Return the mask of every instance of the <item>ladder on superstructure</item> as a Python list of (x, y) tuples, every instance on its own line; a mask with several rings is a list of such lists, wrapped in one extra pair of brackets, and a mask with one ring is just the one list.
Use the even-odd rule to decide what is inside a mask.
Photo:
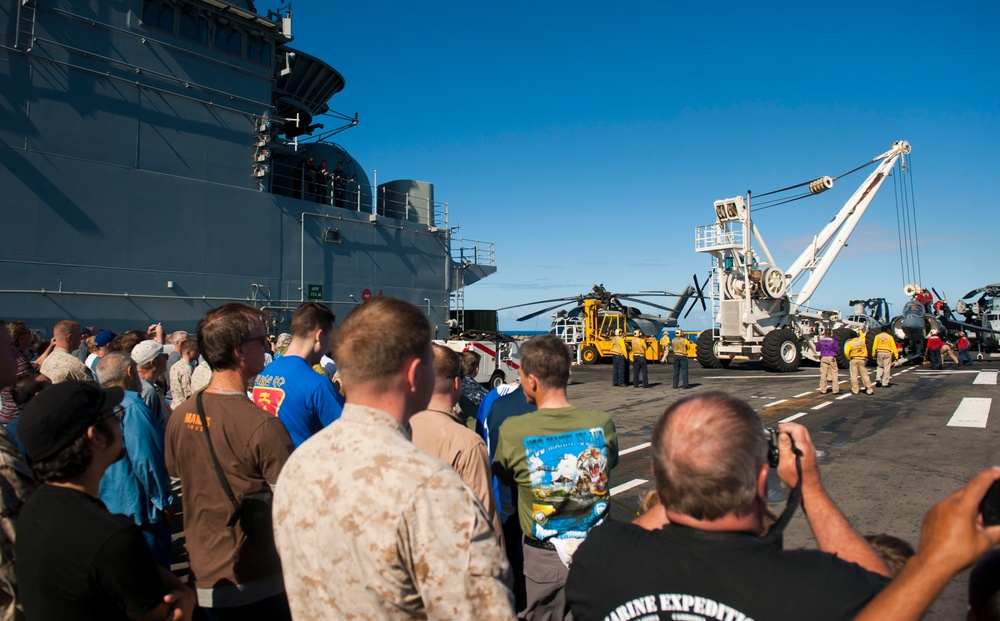
[(465, 308), (464, 283), (465, 263), (457, 265), (455, 269), (456, 274), (455, 289), (449, 295), (449, 303), (451, 310), (455, 310), (455, 318), (458, 323), (458, 332), (465, 332), (465, 317), (464, 312)]
[(18, 9), (17, 28), (15, 34), (15, 41), (14, 48), (25, 51), (30, 51), (33, 45), (35, 32), (36, 14), (35, 0), (21, 0), (18, 5)]

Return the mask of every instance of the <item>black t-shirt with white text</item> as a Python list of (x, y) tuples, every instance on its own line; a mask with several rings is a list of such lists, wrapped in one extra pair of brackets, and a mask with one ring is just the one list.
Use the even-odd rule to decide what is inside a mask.
[(566, 597), (575, 621), (651, 621), (655, 620), (688, 621), (718, 620), (733, 621), (828, 620), (853, 619), (889, 580), (828, 553), (812, 550), (783, 551), (778, 542), (761, 539), (750, 533), (708, 532), (671, 524), (653, 532), (631, 524), (609, 520), (592, 530), (575, 554), (566, 587)]

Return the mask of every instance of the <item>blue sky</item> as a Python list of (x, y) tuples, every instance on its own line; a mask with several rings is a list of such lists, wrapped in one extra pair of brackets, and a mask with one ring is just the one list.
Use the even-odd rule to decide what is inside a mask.
[[(539, 3), (395, 2), (334, 3), (300, 0), (293, 4), (294, 47), (325, 60), (344, 75), (347, 87), (330, 102), (335, 111), (359, 115), (360, 125), (335, 137), (377, 180), (416, 179), (434, 183), (436, 199), (450, 203), (451, 223), (463, 237), (495, 242), (498, 273), (466, 289), (466, 308), (488, 308), (582, 293), (601, 282), (611, 291), (676, 290), (709, 270), (709, 256), (694, 252), (694, 227), (713, 222), (712, 201), (753, 191), (755, 195), (825, 175), (836, 176), (884, 152), (897, 140), (909, 140), (923, 283), (955, 300), (973, 288), (1000, 280), (996, 251), (1000, 214), (993, 199), (1000, 134), (1000, 45), (994, 31), (1000, 20), (1000, 3), (990, 2), (790, 3), (543, 2)], [(847, 310), (849, 299), (885, 296), (898, 312), (905, 300), (897, 240), (896, 207), (892, 186), (887, 182), (811, 301), (813, 307)], [(864, 179), (855, 173), (819, 197), (760, 212), (754, 219), (778, 263), (786, 268)], [(529, 308), (502, 312), (503, 329), (544, 330), (549, 316), (514, 324)], [(698, 309), (681, 327), (706, 328), (712, 320)], [(260, 1), (260, 12), (279, 5)]]

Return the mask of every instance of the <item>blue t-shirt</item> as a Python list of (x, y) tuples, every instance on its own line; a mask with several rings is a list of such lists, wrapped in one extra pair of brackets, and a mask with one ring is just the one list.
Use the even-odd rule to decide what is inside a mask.
[(266, 366), (256, 379), (252, 393), (253, 403), (279, 418), (286, 428), (296, 448), (310, 437), (340, 417), (344, 403), (343, 398), (326, 375), (319, 374), (310, 367), (302, 357), (286, 354)]

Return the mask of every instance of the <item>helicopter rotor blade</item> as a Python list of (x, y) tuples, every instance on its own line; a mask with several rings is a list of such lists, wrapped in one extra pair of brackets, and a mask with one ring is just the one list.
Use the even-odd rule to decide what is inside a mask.
[(550, 299), (534, 301), (515, 305), (512, 305), (496, 309), (498, 311), (538, 304), (554, 302), (566, 302), (578, 299), (579, 296), (573, 296), (571, 297), (567, 297)]
[(703, 311), (707, 311), (707, 308), (704, 297), (704, 288), (708, 285), (711, 277), (699, 286), (697, 275), (693, 274), (694, 283), (697, 290), (697, 297), (701, 304)]
[(534, 312), (524, 316), (515, 320), (519, 322), (527, 320), (543, 314), (558, 308), (567, 304), (567, 301), (563, 301), (560, 303)]
[(619, 295), (620, 296), (616, 296), (618, 300), (625, 300), (634, 302), (649, 306), (660, 309), (669, 311), (673, 309), (660, 305), (643, 300)]
[(699, 283), (696, 273), (692, 275), (694, 280), (696, 290), (696, 294), (690, 305), (682, 318), (686, 319), (693, 309), (695, 308), (696, 302), (700, 302), (703, 310), (703, 312), (708, 310), (704, 298), (704, 288), (710, 283), (710, 278), (703, 283)]

